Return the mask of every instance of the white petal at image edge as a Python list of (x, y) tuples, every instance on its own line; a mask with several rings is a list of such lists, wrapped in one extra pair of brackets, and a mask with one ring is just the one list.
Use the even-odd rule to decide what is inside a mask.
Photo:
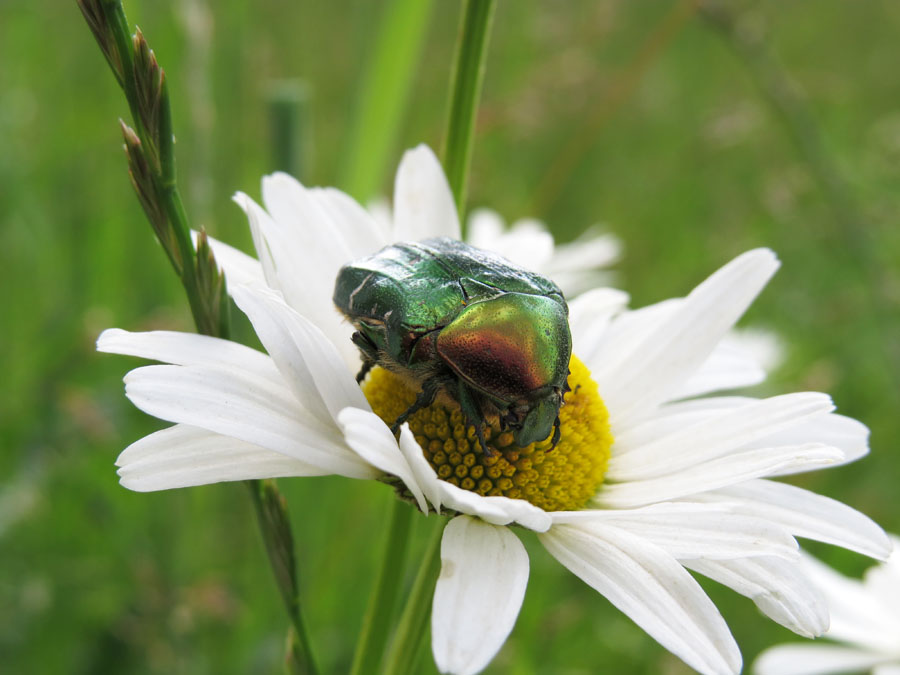
[(885, 662), (890, 657), (874, 654), (869, 651), (833, 645), (816, 645), (798, 644), (777, 646), (763, 652), (753, 665), (753, 675), (829, 675), (849, 672), (866, 671)]
[(529, 564), (527, 553), (517, 536), (504, 527), (495, 526), (467, 516), (459, 516), (452, 520), (445, 529), (441, 545), (441, 572), (436, 586), (432, 611), (432, 647), (436, 664), (441, 672), (457, 675), (473, 675), (486, 667), (509, 635), (520, 610), (528, 580)]

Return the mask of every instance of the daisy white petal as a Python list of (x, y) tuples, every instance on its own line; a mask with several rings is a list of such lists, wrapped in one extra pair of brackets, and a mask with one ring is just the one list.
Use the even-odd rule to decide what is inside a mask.
[(640, 308), (617, 313), (606, 329), (598, 337), (598, 342), (594, 345), (595, 358), (585, 361), (598, 382), (611, 377), (610, 373), (616, 369), (618, 364), (627, 359), (634, 358), (635, 348), (667, 321), (671, 319), (684, 304), (684, 298), (673, 298)]
[(497, 252), (516, 264), (533, 271), (542, 271), (554, 254), (554, 241), (552, 236), (539, 221), (529, 220), (522, 220), (515, 223), (507, 230), (502, 218), (493, 210), (481, 208), (472, 211), (468, 223), (467, 241), (474, 246)]
[(862, 581), (846, 577), (806, 554), (803, 559), (804, 573), (824, 595), (831, 614), (831, 623), (826, 634), (829, 638), (878, 652), (893, 653), (900, 664), (900, 642), (896, 639), (900, 632), (900, 609), (894, 602), (898, 589), (896, 582), (880, 588), (871, 585), (873, 573), (886, 569), (888, 565), (880, 565), (869, 569)]
[(325, 222), (333, 233), (338, 231), (350, 251), (351, 259), (370, 255), (393, 241), (390, 236), (371, 214), (348, 195), (334, 188), (310, 188), (310, 191), (328, 218)]
[(557, 282), (568, 296), (574, 296), (595, 287), (606, 285), (610, 275), (599, 269), (615, 264), (621, 257), (622, 243), (615, 235), (601, 232), (598, 226), (587, 228), (577, 239), (569, 243), (557, 244), (553, 255), (541, 270)]
[(355, 478), (375, 478), (379, 472), (344, 445), (337, 429), (325, 427), (320, 420), (304, 412), (286, 389), (279, 389), (262, 379), (238, 372), (224, 373), (216, 369), (197, 366), (147, 366), (131, 371), (126, 377), (126, 394), (136, 406), (150, 414), (165, 420), (199, 427), (282, 453), (328, 472)]
[(884, 661), (886, 657), (862, 650), (834, 645), (816, 644), (797, 644), (795, 645), (784, 645), (772, 648), (763, 653), (754, 663), (752, 672), (756, 675), (836, 675), (845, 673), (871, 669)]
[(720, 560), (698, 559), (681, 559), (685, 566), (725, 585), (737, 592), (752, 599), (761, 611), (775, 621), (801, 635), (812, 637), (822, 634), (830, 624), (828, 610), (821, 592), (811, 584), (798, 564), (774, 557), (754, 557), (742, 559)]
[(753, 514), (784, 527), (796, 536), (817, 540), (859, 552), (874, 558), (883, 559), (890, 555), (891, 545), (883, 530), (868, 517), (840, 502), (795, 486), (767, 480), (754, 480), (697, 496), (698, 500), (723, 501), (734, 505), (745, 513)]
[(672, 396), (691, 374), (708, 356), (718, 342), (739, 318), (777, 269), (778, 262), (773, 253), (766, 249), (758, 249), (741, 255), (715, 273), (691, 292), (670, 316), (635, 345), (629, 357), (617, 363), (597, 378), (610, 412), (613, 429)]
[(659, 439), (676, 433), (683, 429), (712, 419), (726, 411), (754, 402), (754, 398), (732, 396), (734, 397), (712, 397), (666, 404), (657, 409), (654, 414), (630, 425), (616, 434), (616, 442), (619, 449), (616, 454), (627, 453), (629, 448), (638, 448), (655, 442)]
[(275, 477), (324, 475), (328, 471), (281, 453), (271, 451), (256, 445), (187, 425), (175, 425), (142, 438), (124, 450), (116, 461), (122, 485), (132, 490), (144, 492), (240, 480)]
[(481, 671), (490, 661), (506, 640), (515, 622), (523, 601), (529, 573), (528, 555), (518, 538), (506, 528), (495, 526), (467, 516), (459, 516), (446, 525), (441, 544), (441, 572), (436, 586), (432, 610), (432, 647), (436, 664), (441, 672), (457, 675), (472, 675)]
[[(886, 562), (868, 569), (862, 581), (845, 577), (810, 556), (804, 556), (802, 574), (822, 591), (831, 614), (831, 624), (825, 636), (842, 644), (824, 645), (785, 645), (774, 647), (761, 654), (754, 666), (754, 672), (764, 675), (777, 675), (781, 673), (832, 673), (869, 669), (876, 675), (900, 668), (900, 610), (897, 605), (900, 598), (900, 551), (895, 550)], [(892, 544), (900, 543), (900, 539), (892, 536)]]
[[(844, 458), (838, 465), (854, 462), (868, 454), (869, 450), (868, 442), (869, 430), (865, 425), (851, 418), (836, 414), (833, 414), (810, 421), (791, 429), (787, 429), (764, 439), (765, 443), (793, 444), (799, 442), (816, 441), (830, 446), (839, 448), (844, 454)], [(792, 472), (786, 469), (781, 475), (785, 475)]]
[(787, 469), (809, 470), (826, 466), (841, 461), (844, 457), (840, 450), (819, 444), (806, 444), (799, 446), (784, 446), (746, 450), (690, 467), (683, 471), (652, 479), (609, 484), (604, 487), (595, 499), (597, 505), (609, 508), (629, 508), (678, 498), (739, 483), (748, 480), (772, 475)]
[(883, 564), (871, 568), (864, 574), (864, 585), (869, 592), (883, 599), (883, 605), (893, 609), (891, 615), (900, 634), (900, 547), (900, 538), (892, 535), (891, 540), (892, 551), (889, 557)]
[(369, 463), (385, 472), (401, 479), (413, 495), (421, 511), (427, 515), (428, 511), (428, 504), (421, 488), (413, 472), (399, 448), (395, 438), (384, 422), (370, 411), (349, 407), (339, 412), (337, 420), (343, 432), (347, 444)]
[[(722, 413), (756, 403), (757, 399), (738, 396), (719, 396), (669, 403), (657, 409), (653, 415), (632, 424), (617, 434), (618, 454), (625, 453), (634, 448), (643, 446), (687, 427), (713, 419)], [(857, 420), (834, 413), (826, 415), (817, 415), (763, 436), (748, 444), (746, 448), (782, 445), (798, 445), (808, 442), (815, 442), (840, 449), (844, 454), (844, 458), (834, 466), (857, 460), (868, 453), (868, 428)]]
[(588, 290), (607, 285), (611, 275), (602, 268), (618, 261), (621, 245), (617, 237), (600, 232), (599, 228), (593, 227), (584, 232), (578, 239), (568, 244), (556, 245), (551, 234), (543, 223), (534, 219), (524, 219), (516, 221), (508, 228), (499, 214), (489, 209), (472, 210), (468, 223), (467, 242), (475, 246), (499, 253), (511, 261), (531, 271), (545, 275), (557, 283), (566, 297), (570, 299)]
[(756, 360), (734, 340), (732, 334), (724, 338), (694, 374), (677, 390), (672, 395), (673, 399), (687, 398), (713, 392), (752, 386), (761, 382), (765, 379), (766, 372)]
[(540, 537), (547, 550), (565, 566), (600, 593), (656, 640), (701, 673), (739, 673), (741, 666), (740, 653), (724, 621), (715, 606), (696, 582), (674, 558), (660, 548), (626, 531), (610, 527), (602, 529), (603, 536), (572, 524), (555, 527)]
[(423, 455), (422, 448), (418, 445), (407, 423), (401, 427), (399, 442), (399, 447), (409, 466), (415, 479), (436, 512), (440, 513), (442, 509), (442, 492), (439, 480), (433, 469)]
[(305, 406), (316, 414), (326, 413), (335, 418), (340, 410), (349, 406), (370, 410), (369, 405), (364, 396), (334, 345), (315, 325), (289, 307), (273, 292), (263, 288), (240, 287), (234, 290), (234, 300), (250, 319), (257, 334), (272, 358)]
[(516, 522), (529, 529), (539, 532), (545, 532), (551, 525), (551, 517), (543, 510), (523, 500), (496, 496), (485, 497), (443, 481), (438, 481), (442, 504), (452, 510), (479, 517), (489, 523), (497, 525), (505, 525)]
[[(249, 196), (241, 192), (237, 192), (232, 200), (245, 212), (256, 251), (266, 284), (273, 289), (282, 290), (279, 280), (277, 265), (270, 245), (266, 235), (272, 238), (276, 245), (274, 249), (278, 249), (281, 242), (279, 238), (279, 228), (270, 215)], [(234, 279), (233, 282), (237, 283), (239, 279)], [(227, 267), (224, 271), (228, 273)]]
[[(262, 266), (258, 260), (237, 249), (211, 237), (206, 237), (220, 271), (224, 272), (229, 290), (232, 284), (262, 284), (266, 282)], [(199, 233), (192, 230), (191, 235), (196, 247)]]
[(761, 518), (738, 514), (727, 504), (708, 504), (684, 502), (666, 502), (631, 510), (588, 510), (572, 512), (556, 512), (552, 514), (553, 524), (578, 523), (579, 527), (602, 536), (602, 528), (612, 526), (639, 535), (670, 553), (674, 558), (697, 557), (716, 559), (726, 559), (766, 555), (795, 560), (799, 558), (797, 544), (787, 531)]
[(602, 351), (598, 349), (603, 335), (614, 316), (624, 308), (628, 301), (628, 294), (614, 289), (598, 288), (585, 292), (569, 302), (569, 321), (574, 350), (584, 362), (589, 364), (595, 360)]
[(439, 161), (428, 146), (420, 145), (404, 154), (396, 175), (393, 206), (394, 210), (394, 241), (416, 241), (427, 238), (443, 236), (460, 239), (460, 228), (456, 205)]
[(234, 342), (204, 335), (166, 331), (130, 332), (115, 328), (105, 330), (96, 341), (98, 351), (139, 357), (179, 365), (218, 366), (250, 373), (282, 385), (282, 381), (275, 365), (267, 355), (256, 350)]
[(315, 261), (313, 267), (319, 270), (332, 272), (328, 278), (333, 278), (340, 266), (355, 256), (348, 239), (351, 233), (344, 230), (344, 219), (334, 220), (327, 206), (316, 192), (305, 186), (288, 174), (277, 172), (262, 178), (262, 195), (266, 210), (277, 223), (280, 231), (292, 241), (316, 251), (316, 256), (309, 256), (309, 262)]
[(617, 453), (611, 458), (607, 475), (612, 480), (646, 480), (679, 471), (701, 462), (717, 458), (775, 432), (795, 425), (808, 418), (824, 415), (834, 409), (831, 399), (823, 394), (809, 393), (783, 395), (749, 403), (731, 410), (726, 410), (702, 421), (638, 446), (631, 446), (619, 440)]
[[(246, 196), (240, 202), (247, 212), (257, 249), (260, 254), (268, 285), (282, 293), (288, 305), (314, 323), (332, 340), (342, 355), (349, 368), (358, 367), (359, 357), (355, 348), (349, 340), (352, 330), (333, 306), (331, 298), (331, 286), (341, 265), (351, 259), (348, 247), (341, 239), (328, 237), (328, 230), (309, 224), (323, 219), (323, 210), (307, 189), (283, 174), (274, 174), (263, 179), (263, 196), (270, 214)], [(299, 265), (297, 251), (316, 251), (316, 255), (307, 255)]]

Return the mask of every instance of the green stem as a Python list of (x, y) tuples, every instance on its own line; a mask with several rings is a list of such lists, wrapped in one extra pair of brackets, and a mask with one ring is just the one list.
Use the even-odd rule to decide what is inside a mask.
[(350, 675), (365, 675), (375, 672), (381, 660), (389, 632), (398, 594), (402, 583), (409, 537), (409, 531), (414, 511), (406, 502), (394, 498), (390, 522), (385, 543), (384, 555), (376, 584), (373, 590), (364, 620)]
[(423, 558), (403, 613), (400, 618), (391, 647), (387, 655), (383, 672), (387, 675), (405, 675), (413, 671), (421, 642), (425, 635), (436, 582), (440, 571), (440, 553), (442, 534), (447, 521), (442, 519), (439, 527), (435, 527)]
[(191, 238), (189, 225), (180, 194), (173, 180), (170, 184), (162, 186), (158, 193), (163, 202), (163, 206), (175, 233), (175, 238), (184, 263), (181, 277), (198, 332), (204, 334), (229, 339), (229, 329), (216, 320), (207, 309), (213, 306), (212, 302), (205, 302), (201, 296), (194, 263), (196, 252)]
[(101, 0), (105, 14), (110, 20), (110, 27), (122, 65), (122, 74), (123, 78), (122, 85), (131, 114), (136, 125), (139, 137), (146, 144), (147, 140), (145, 131), (139, 123), (140, 118), (134, 77), (133, 66), (132, 44), (130, 36), (130, 32), (124, 10), (120, 0)]
[(260, 529), (276, 581), (291, 621), (292, 633), (288, 639), (288, 662), (292, 672), (315, 675), (318, 671), (300, 608), (298, 578), (293, 538), (285, 501), (272, 479), (244, 481), (250, 490)]
[[(98, 0), (84, 13), (92, 19), (88, 22), (104, 42), (111, 36), (122, 67), (121, 75), (116, 72), (115, 59), (108, 59), (124, 91), (140, 143), (130, 143), (131, 150), (137, 154), (154, 147), (158, 152), (158, 165), (141, 153), (141, 161), (152, 184), (152, 190), (142, 184), (145, 199), (153, 199), (152, 212), (164, 212), (175, 241), (179, 256), (167, 247), (168, 233), (157, 233), (183, 283), (198, 332), (227, 339), (229, 332), (227, 305), (222, 281), (208, 244), (200, 248), (206, 254), (199, 259), (191, 237), (191, 228), (177, 187), (171, 114), (166, 81), (162, 70), (156, 70), (155, 59), (150, 55), (149, 68), (160, 77), (158, 96), (159, 114), (157, 130), (144, 127), (146, 116), (142, 115), (135, 70), (135, 49), (149, 49), (142, 37), (132, 38), (121, 0)], [(245, 480), (250, 490), (257, 518), (273, 572), (292, 624), (292, 633), (289, 637), (289, 665), (294, 672), (314, 675), (318, 672), (301, 613), (297, 578), (295, 548), (286, 504), (273, 481)], [(209, 283), (200, 284), (202, 278)]]
[(454, 68), (451, 80), (451, 96), (444, 150), (444, 166), (450, 186), (453, 192), (461, 221), (464, 214), (466, 194), (466, 186), (471, 152), (474, 123), (484, 75), (486, 48), (496, 0), (466, 0), (461, 20)]

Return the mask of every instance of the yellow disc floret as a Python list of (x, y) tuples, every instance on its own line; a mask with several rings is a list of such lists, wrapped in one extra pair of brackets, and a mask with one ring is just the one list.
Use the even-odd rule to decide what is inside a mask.
[[(409, 426), (428, 461), (442, 480), (485, 496), (501, 496), (525, 500), (545, 510), (554, 511), (579, 509), (595, 494), (603, 480), (612, 443), (607, 410), (586, 366), (573, 355), (570, 363), (569, 392), (565, 394), (565, 404), (560, 408), (561, 436), (559, 443), (551, 450), (550, 438), (524, 447), (517, 446), (510, 431), (501, 432), (499, 426), (489, 426), (483, 431), (487, 444), (494, 452), (490, 457), (483, 453), (471, 427), (467, 429), (459, 406), (454, 403), (436, 403), (413, 414), (409, 419)], [(417, 392), (401, 377), (382, 368), (374, 368), (362, 387), (376, 414), (391, 425), (413, 402)]]

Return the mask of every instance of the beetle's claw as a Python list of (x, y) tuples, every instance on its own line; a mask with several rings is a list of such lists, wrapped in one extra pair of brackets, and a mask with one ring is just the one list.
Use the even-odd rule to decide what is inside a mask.
[(472, 428), (481, 449), (485, 456), (490, 457), (494, 454), (493, 450), (487, 445), (483, 430), (483, 425), (475, 422), (470, 418), (466, 416), (466, 428)]
[(556, 447), (559, 442), (561, 438), (561, 424), (559, 416), (557, 416), (554, 423), (554, 431), (553, 436), (551, 442), (551, 447), (545, 452), (550, 452)]
[(488, 446), (484, 437), (483, 429), (480, 424), (471, 424), (474, 428), (476, 436), (478, 440), (483, 453), (487, 457), (491, 457), (494, 453), (492, 449)]
[(374, 366), (375, 362), (367, 359), (364, 360), (360, 369), (356, 376), (356, 380), (357, 384), (361, 384), (369, 372)]

